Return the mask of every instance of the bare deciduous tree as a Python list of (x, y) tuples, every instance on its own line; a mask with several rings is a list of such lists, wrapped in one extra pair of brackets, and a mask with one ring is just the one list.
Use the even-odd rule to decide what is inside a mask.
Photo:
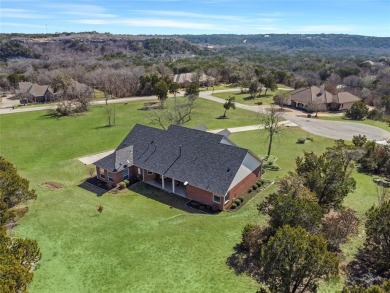
[(268, 139), (269, 141), (268, 146), (267, 157), (269, 157), (271, 153), (272, 145), (275, 134), (276, 135), (280, 132), (282, 127), (280, 123), (283, 120), (282, 115), (278, 108), (276, 106), (272, 106), (266, 110), (263, 114), (262, 119), (261, 119), (264, 126), (264, 128), (268, 134)]

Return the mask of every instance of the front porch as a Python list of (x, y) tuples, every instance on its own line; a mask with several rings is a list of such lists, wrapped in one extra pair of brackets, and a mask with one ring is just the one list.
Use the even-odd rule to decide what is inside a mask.
[(145, 178), (144, 182), (150, 185), (154, 186), (170, 193), (173, 193), (182, 197), (186, 197), (186, 187), (185, 187), (183, 182), (176, 180), (172, 178), (164, 177), (163, 175), (157, 174), (153, 174), (155, 175), (153, 179), (147, 179)]

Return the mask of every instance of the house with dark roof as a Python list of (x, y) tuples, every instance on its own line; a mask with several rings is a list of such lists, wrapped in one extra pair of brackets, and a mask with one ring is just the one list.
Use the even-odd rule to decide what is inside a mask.
[(137, 124), (129, 133), (113, 153), (95, 162), (97, 178), (105, 182), (110, 186), (114, 186), (123, 180), (134, 176), (146, 183), (160, 188), (171, 193), (211, 206), (215, 209), (222, 210), (229, 208), (233, 201), (249, 189), (258, 179), (261, 173), (262, 161), (249, 150), (237, 146), (225, 135), (211, 133), (201, 130), (172, 125), (167, 130), (163, 130)]
[(41, 103), (51, 101), (54, 96), (54, 92), (50, 86), (48, 85), (40, 85), (29, 82), (20, 82), (18, 91), (15, 93), (19, 96), (21, 104), (25, 104), (29, 102)]
[(324, 87), (319, 88), (316, 86), (310, 86), (312, 87), (301, 88), (294, 90), (290, 93), (291, 97), (287, 104), (294, 107), (308, 110), (307, 109), (309, 104), (313, 102), (316, 103), (323, 104), (326, 109), (333, 111), (345, 110), (350, 109), (353, 103), (361, 100), (357, 97), (347, 92), (340, 92), (335, 95), (325, 90)]

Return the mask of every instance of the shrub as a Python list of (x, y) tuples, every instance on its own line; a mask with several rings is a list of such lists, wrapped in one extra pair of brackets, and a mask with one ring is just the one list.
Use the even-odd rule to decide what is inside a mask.
[(367, 106), (361, 101), (358, 101), (353, 104), (350, 109), (347, 110), (345, 114), (345, 117), (353, 120), (363, 120), (368, 114), (369, 110)]
[(298, 138), (297, 143), (300, 144), (304, 144), (306, 141), (306, 139), (304, 138)]
[(130, 181), (128, 180), (124, 180), (123, 182), (127, 185), (125, 186), (129, 186), (130, 185)]
[(252, 188), (249, 188), (247, 192), (250, 193), (252, 192)]
[(367, 137), (364, 135), (360, 135), (361, 134), (357, 135), (354, 135), (352, 140), (353, 144), (357, 147), (363, 147), (367, 142)]
[(310, 118), (311, 118), (312, 115), (311, 114), (307, 114), (307, 117)]
[(242, 202), (238, 199), (235, 199), (234, 202), (238, 207), (241, 203)]
[(236, 203), (233, 203), (230, 208), (233, 209), (235, 209), (237, 207)]
[(244, 198), (242, 197), (237, 198), (241, 201), (239, 202), (243, 202), (244, 200)]
[(375, 108), (368, 112), (367, 118), (373, 120), (379, 120), (379, 121), (383, 120), (385, 112), (384, 109), (379, 109)]
[(257, 185), (253, 185), (252, 188), (253, 190), (257, 190)]
[(256, 186), (259, 187), (263, 186), (262, 185), (262, 183), (260, 182), (256, 182)]
[(123, 181), (119, 183), (118, 186), (119, 189), (124, 189), (126, 187), (126, 183)]
[(101, 205), (100, 205), (96, 206), (96, 208), (97, 212), (102, 213), (103, 209), (103, 206)]

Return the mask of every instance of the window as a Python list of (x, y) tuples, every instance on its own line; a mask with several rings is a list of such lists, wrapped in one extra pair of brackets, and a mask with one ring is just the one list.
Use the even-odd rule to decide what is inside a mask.
[(147, 173), (148, 175), (152, 175), (153, 173), (153, 172), (148, 170)]
[(225, 196), (225, 203), (229, 202), (230, 198), (230, 193), (227, 193)]
[(108, 172), (108, 180), (111, 182), (113, 182), (113, 173), (112, 172)]
[(127, 168), (125, 168), (122, 173), (123, 179), (128, 179), (129, 177), (129, 169)]
[(213, 202), (218, 203), (222, 202), (221, 201), (221, 196), (217, 195), (214, 194), (213, 197)]

